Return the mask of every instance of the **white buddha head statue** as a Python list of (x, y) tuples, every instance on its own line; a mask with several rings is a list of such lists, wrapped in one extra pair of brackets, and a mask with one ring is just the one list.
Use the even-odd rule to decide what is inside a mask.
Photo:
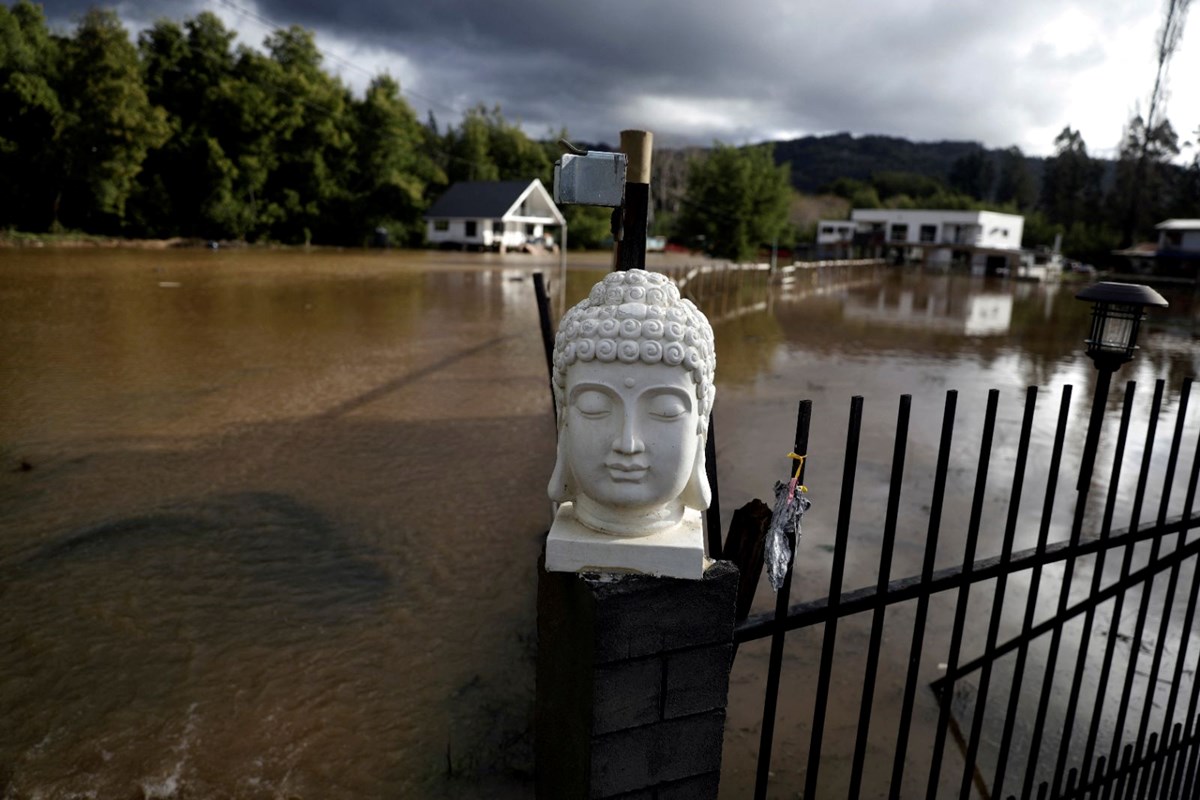
[(590, 291), (589, 297), (564, 314), (556, 339), (553, 360), (553, 379), (559, 435), (556, 465), (548, 489), (549, 497), (557, 502), (574, 501), (576, 519), (588, 527), (606, 533), (629, 536), (648, 535), (671, 528), (681, 521), (685, 508), (706, 509), (711, 497), (705, 471), (705, 439), (714, 397), (715, 356), (713, 331), (705, 316), (664, 276), (639, 269), (610, 273)]

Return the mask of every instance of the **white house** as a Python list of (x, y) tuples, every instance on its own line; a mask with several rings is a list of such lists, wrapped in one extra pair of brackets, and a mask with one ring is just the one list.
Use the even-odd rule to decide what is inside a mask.
[(968, 263), (973, 271), (994, 273), (1002, 269), (1014, 270), (1019, 266), (1024, 222), (1023, 216), (989, 211), (902, 209), (853, 209), (850, 221), (819, 220), (817, 242), (819, 252), (835, 252), (852, 244), (881, 253), (894, 253), (906, 259), (922, 260), (931, 265), (947, 266), (956, 261)]
[(1159, 235), (1157, 250), (1160, 256), (1173, 255), (1186, 255), (1194, 258), (1200, 255), (1200, 219), (1169, 219), (1156, 225)]
[(562, 226), (566, 220), (539, 179), (529, 181), (461, 182), (453, 184), (431, 207), (424, 217), (427, 223), (427, 241), (432, 244), (505, 250), (521, 247), (530, 242), (543, 243), (547, 238), (547, 226)]
[(819, 220), (817, 224), (816, 241), (817, 259), (834, 258), (847, 258), (851, 256), (851, 249), (857, 229), (857, 225), (854, 221), (844, 220)]

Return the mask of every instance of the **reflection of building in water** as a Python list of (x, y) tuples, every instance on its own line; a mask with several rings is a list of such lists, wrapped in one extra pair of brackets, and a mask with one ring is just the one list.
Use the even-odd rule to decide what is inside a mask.
[(962, 296), (909, 289), (882, 288), (877, 293), (853, 293), (846, 298), (843, 313), (845, 318), (891, 327), (913, 327), (927, 330), (975, 336), (991, 336), (1007, 333), (1011, 325), (1013, 298), (1008, 294), (991, 293)]

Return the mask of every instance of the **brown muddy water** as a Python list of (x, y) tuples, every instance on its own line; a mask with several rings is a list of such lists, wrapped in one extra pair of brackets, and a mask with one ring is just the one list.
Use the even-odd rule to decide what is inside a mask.
[[(17, 798), (530, 797), (536, 561), (550, 512), (544, 489), (553, 459), (554, 428), (529, 274), (537, 267), (558, 274), (554, 258), (411, 252), (2, 250), (0, 268), (0, 797)], [(795, 601), (826, 594), (850, 395), (867, 398), (845, 586), (874, 584), (897, 398), (911, 392), (914, 406), (894, 578), (920, 571), (943, 397), (959, 390), (956, 449), (937, 565), (960, 559), (986, 392), (1002, 390), (981, 556), (998, 553), (1025, 385), (1042, 387), (1017, 547), (1034, 544), (1059, 390), (1076, 384), (1062, 486), (1079, 460), (1093, 373), (1079, 349), (1089, 311), (1071, 289), (904, 272), (816, 292), (743, 288), (707, 302), (718, 345), (717, 447), (723, 517), (769, 488), (784, 469), (799, 398), (815, 401), (807, 483), (812, 501), (797, 559)], [(771, 796), (794, 797), (801, 790), (819, 631), (789, 636)], [(1196, 370), (1195, 302), (1190, 291), (1167, 293), (1171, 312), (1152, 319), (1140, 358), (1117, 375), (1143, 386), (1133, 425), (1144, 424), (1152, 379), (1166, 376), (1170, 392)], [(747, 797), (753, 776), (767, 647), (757, 643), (741, 648), (734, 666), (721, 795)], [(822, 786), (843, 787), (856, 715), (865, 629), (845, 626), (833, 690), (854, 702), (832, 705)], [(870, 792), (885, 784), (912, 617), (890, 613), (872, 742)], [(566, 295), (581, 298), (607, 259), (573, 256)], [(934, 603), (930, 625), (944, 634), (953, 609)], [(915, 726), (927, 726), (937, 707), (923, 691)], [(941, 656), (931, 644), (921, 675), (934, 679)], [(1063, 538), (1070, 512), (1062, 500), (1051, 538)], [(755, 608), (767, 610), (773, 599), (764, 581)], [(979, 644), (982, 632), (970, 630), (965, 651)], [(1107, 440), (1096, 473), (1107, 475)]]

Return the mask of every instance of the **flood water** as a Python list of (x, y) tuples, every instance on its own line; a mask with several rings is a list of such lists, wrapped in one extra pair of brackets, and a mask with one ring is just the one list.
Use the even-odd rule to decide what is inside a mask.
[[(554, 425), (529, 274), (540, 267), (557, 276), (557, 261), (518, 255), (311, 251), (137, 251), (119, 250), (0, 250), (0, 797), (115, 797), (530, 797), (536, 562), (550, 515), (544, 488), (553, 462)], [(717, 448), (722, 517), (754, 497), (765, 497), (786, 468), (798, 399), (814, 400), (807, 480), (812, 504), (797, 557), (794, 600), (822, 597), (827, 590), (850, 396), (864, 395), (865, 411), (845, 586), (874, 584), (898, 396), (913, 395), (913, 416), (893, 578), (919, 573), (944, 394), (958, 389), (957, 437), (937, 565), (960, 562), (987, 389), (1002, 393), (991, 472), (980, 557), (998, 553), (1025, 386), (1041, 388), (1016, 547), (1033, 545), (1060, 390), (1075, 384), (1063, 475), (1078, 464), (1094, 372), (1080, 350), (1090, 310), (1066, 288), (905, 271), (812, 290), (741, 287), (707, 303), (717, 336)], [(1172, 421), (1178, 384), (1196, 371), (1195, 302), (1191, 290), (1166, 292), (1172, 309), (1151, 319), (1138, 357), (1115, 380), (1138, 379), (1142, 425), (1153, 379), (1169, 380), (1163, 419)], [(742, 647), (733, 671), (722, 796), (746, 797), (753, 775), (767, 647)], [(801, 789), (815, 634), (790, 636), (771, 796), (792, 797)], [(606, 257), (573, 257), (565, 294), (573, 303), (601, 276)], [(907, 646), (908, 624), (899, 616), (884, 648)], [(897, 710), (877, 699), (879, 728), (893, 726)], [(1052, 539), (1064, 537), (1071, 510), (1055, 514)], [(857, 707), (829, 719), (853, 730)], [(949, 613), (935, 607), (930, 625), (945, 628)], [(838, 671), (851, 690), (862, 668)], [(764, 581), (755, 610), (774, 603)], [(922, 694), (917, 724), (936, 706)], [(1116, 419), (1120, 392), (1115, 385), (1107, 416)], [(1107, 474), (1107, 440), (1096, 472)]]

